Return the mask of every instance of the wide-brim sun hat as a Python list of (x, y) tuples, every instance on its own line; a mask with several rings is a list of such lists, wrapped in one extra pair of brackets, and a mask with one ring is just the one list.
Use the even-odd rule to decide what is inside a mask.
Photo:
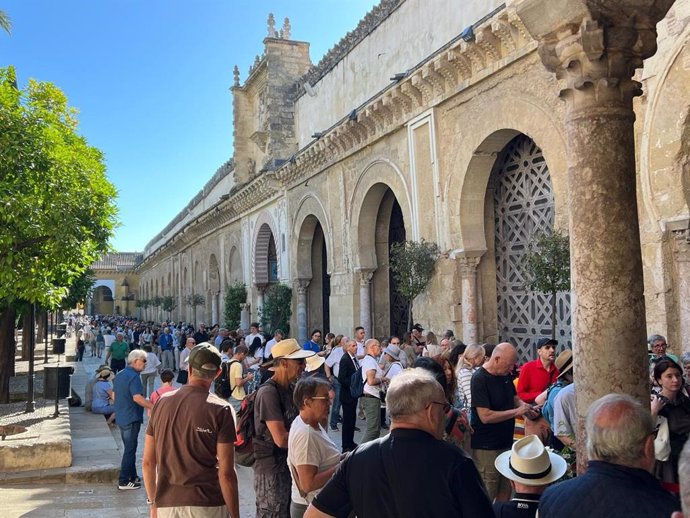
[(547, 485), (558, 480), (565, 474), (567, 467), (566, 461), (560, 456), (544, 446), (536, 435), (529, 435), (515, 442), (510, 450), (500, 454), (495, 461), (495, 467), (502, 475), (509, 479), (524, 485), (533, 486)]
[[(314, 351), (303, 349), (296, 340), (291, 338), (282, 340), (274, 345), (271, 350), (273, 360), (282, 359), (305, 359), (315, 355)], [(268, 362), (264, 365), (270, 365), (272, 362)]]
[(572, 353), (569, 349), (565, 349), (558, 355), (555, 361), (555, 365), (559, 372), (559, 378), (573, 369), (573, 360)]
[(306, 359), (306, 363), (305, 372), (312, 372), (318, 370), (325, 362), (325, 358), (317, 355), (313, 355)]
[(400, 348), (397, 345), (393, 344), (389, 344), (383, 351), (384, 354), (387, 354), (391, 356), (394, 360), (399, 361), (399, 357), (401, 352)]

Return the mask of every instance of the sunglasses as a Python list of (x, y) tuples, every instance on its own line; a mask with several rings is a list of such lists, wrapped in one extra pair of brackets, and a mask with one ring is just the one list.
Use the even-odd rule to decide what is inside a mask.
[(446, 414), (450, 411), (451, 407), (451, 405), (447, 402), (440, 402), (432, 401), (428, 404), (431, 405), (433, 404), (440, 405), (443, 407), (443, 412)]
[(331, 398), (328, 396), (314, 396), (309, 399), (316, 400), (328, 400)]

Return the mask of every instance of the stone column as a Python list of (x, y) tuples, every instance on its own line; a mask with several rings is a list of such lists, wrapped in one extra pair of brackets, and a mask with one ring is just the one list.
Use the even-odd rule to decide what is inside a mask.
[(576, 297), (573, 332), (575, 380), (578, 386), (579, 441), (585, 439), (582, 418), (593, 401), (610, 392), (628, 393), (649, 406), (648, 368), (641, 252), (637, 209), (633, 98), (642, 93), (641, 85), (631, 78), (643, 60), (656, 53), (656, 24), (667, 12), (674, 0), (519, 0), (513, 2), (526, 28), (539, 43), (539, 53), (545, 66), (561, 80), (563, 87), (560, 95), (567, 105), (565, 126), (567, 142), (572, 288)]
[(674, 253), (674, 257), (676, 265), (678, 303), (679, 315), (679, 334), (681, 342), (679, 345), (682, 352), (690, 352), (690, 229), (672, 231), (671, 235), (673, 239)]
[(257, 299), (255, 319), (258, 321), (260, 320), (260, 316), (264, 303), (264, 296), (267, 286), (262, 284), (263, 285), (256, 285), (257, 291)]
[(240, 305), (241, 312), (240, 317), (240, 328), (248, 332), (250, 324), (250, 304), (246, 303)]
[(306, 342), (308, 338), (308, 325), (307, 294), (307, 290), (310, 283), (310, 279), (298, 279), (297, 286), (297, 311), (298, 341), (301, 345)]
[(371, 281), (373, 277), (374, 270), (370, 269), (360, 269), (357, 273), (359, 278), (360, 312), (360, 325), (365, 329), (365, 337), (369, 338), (373, 336), (372, 322), (371, 313), (372, 315), (371, 292)]
[(479, 301), (477, 283), (477, 268), (483, 253), (462, 252), (455, 255), (458, 265), (461, 278), (462, 302), (462, 338), (464, 343), (468, 345), (479, 343), (478, 323), (479, 307), (478, 308)]

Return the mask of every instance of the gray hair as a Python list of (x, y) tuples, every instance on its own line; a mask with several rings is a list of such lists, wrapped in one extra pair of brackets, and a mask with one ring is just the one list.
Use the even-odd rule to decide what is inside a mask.
[(189, 369), (190, 373), (192, 373), (195, 378), (199, 378), (208, 381), (214, 380), (220, 371), (210, 371), (201, 369), (197, 369), (190, 366)]
[(293, 401), (296, 407), (301, 411), (304, 407), (304, 401), (315, 396), (318, 392), (320, 387), (324, 387), (327, 393), (330, 388), (330, 384), (325, 379), (314, 376), (308, 376), (310, 377), (300, 378), (295, 387), (293, 394)]
[(654, 426), (650, 411), (629, 395), (619, 394), (609, 394), (594, 402), (589, 408), (586, 421), (587, 445), (587, 455), (592, 460), (598, 460), (620, 465), (632, 467), (638, 467), (640, 461), (644, 456), (645, 439), (653, 433)]
[(480, 345), (473, 344), (466, 347), (465, 351), (463, 355), (463, 366), (470, 367), (468, 360), (478, 357), (481, 355), (482, 357), (486, 355), (484, 348)]
[(681, 356), (681, 363), (684, 365), (688, 363), (690, 363), (690, 352), (683, 352)]
[(427, 370), (420, 368), (415, 368), (404, 371), (393, 378), (386, 394), (386, 404), (392, 420), (418, 413), (428, 406), (430, 402), (437, 400), (445, 401), (445, 396), (441, 386)]
[(128, 355), (127, 360), (127, 364), (132, 365), (136, 360), (141, 359), (146, 359), (148, 354), (144, 351), (140, 349), (133, 349)]
[(667, 342), (666, 338), (662, 335), (658, 334), (652, 334), (648, 339), (648, 345), (653, 345), (655, 341), (660, 341)]
[(679, 458), (678, 467), (678, 473), (679, 479), (682, 510), (685, 516), (690, 516), (690, 439), (685, 444)]

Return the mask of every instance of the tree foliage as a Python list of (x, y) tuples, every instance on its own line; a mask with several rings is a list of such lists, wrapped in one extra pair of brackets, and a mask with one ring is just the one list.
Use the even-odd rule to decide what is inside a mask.
[(169, 320), (171, 317), (171, 312), (175, 310), (177, 306), (177, 301), (175, 297), (171, 295), (161, 297), (161, 305), (162, 309), (168, 313)]
[(66, 96), (54, 84), (30, 80), (25, 88), (18, 88), (15, 70), (10, 66), (0, 70), (0, 402), (9, 401), (9, 382), (15, 350), (12, 321), (19, 305), (25, 302), (36, 303), (49, 308), (59, 307), (67, 296), (78, 296), (79, 287), (89, 266), (106, 252), (116, 223), (115, 187), (107, 180), (102, 153), (77, 132), (76, 110), (68, 106)]
[(235, 283), (226, 287), (225, 296), (224, 320), (226, 329), (236, 329), (240, 326), (241, 320), (241, 309), (240, 305), (246, 303), (247, 297), (247, 290), (245, 284), (237, 280)]
[(0, 10), (0, 29), (4, 30), (7, 34), (11, 35), (11, 31), (12, 27), (11, 21), (9, 17), (4, 11)]
[(160, 308), (163, 302), (163, 298), (159, 296), (154, 296), (150, 301), (151, 306), (156, 308)]
[(196, 308), (197, 306), (201, 306), (205, 305), (205, 300), (203, 296), (199, 294), (189, 294), (185, 299), (185, 303), (189, 306)]
[(107, 179), (102, 153), (77, 134), (76, 111), (68, 106), (66, 96), (53, 84), (31, 80), (25, 89), (17, 89), (14, 68), (0, 69), (0, 300), (9, 305), (18, 299), (36, 302), (48, 307), (58, 306), (74, 281), (108, 249), (108, 241), (113, 232), (116, 217), (115, 188)]
[(284, 284), (273, 284), (267, 290), (264, 297), (264, 303), (262, 308), (260, 308), (260, 322), (265, 333), (273, 334), (277, 328), (283, 330), (286, 335), (289, 335), (290, 321), (292, 313), (291, 309), (292, 299), (292, 289)]
[(568, 234), (556, 230), (541, 234), (531, 246), (526, 258), (527, 272), (526, 271), (527, 286), (530, 290), (551, 295), (552, 325), (552, 338), (555, 338), (555, 330), (557, 323), (556, 298), (557, 292), (570, 291), (570, 247)]
[(88, 268), (74, 280), (69, 288), (68, 294), (62, 301), (60, 308), (65, 309), (70, 309), (75, 307), (79, 304), (83, 304), (91, 295), (93, 290), (92, 287), (96, 280), (94, 273), (90, 268)]
[(423, 240), (419, 241), (407, 241), (391, 244), (389, 266), (400, 294), (406, 299), (409, 305), (409, 325), (412, 326), (412, 306), (414, 299), (424, 291), (432, 278), (440, 252), (437, 244)]

